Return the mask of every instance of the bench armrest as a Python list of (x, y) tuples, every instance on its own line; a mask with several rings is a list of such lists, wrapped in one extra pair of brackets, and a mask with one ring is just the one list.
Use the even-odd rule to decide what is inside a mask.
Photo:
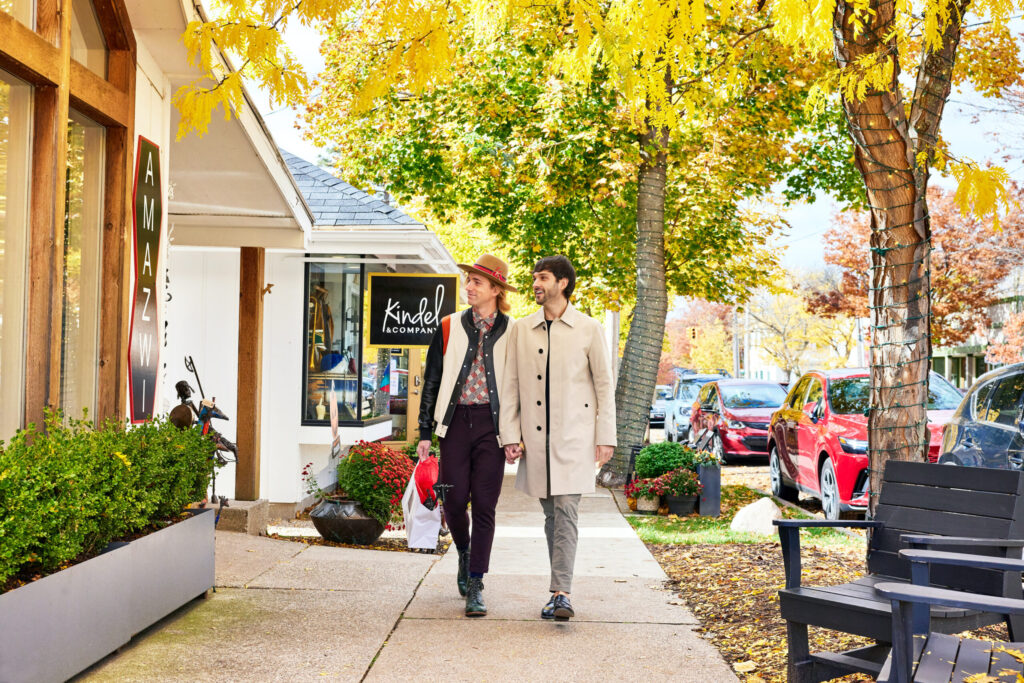
[(1013, 558), (996, 557), (962, 553), (913, 549), (899, 550), (899, 556), (913, 563), (938, 564), (1019, 572), (1024, 571), (1024, 560)]
[(924, 546), (937, 545), (998, 548), (1024, 548), (1024, 539), (1003, 539), (945, 536), (926, 534), (901, 534), (901, 541), (911, 546)]
[(848, 528), (880, 528), (884, 526), (884, 522), (879, 521), (857, 520), (832, 520), (810, 519), (776, 519), (772, 521), (774, 525), (781, 528), (815, 528), (826, 527), (839, 528), (843, 527)]
[(880, 528), (884, 526), (884, 522), (876, 521), (850, 520), (790, 519), (777, 519), (772, 522), (778, 529), (785, 571), (785, 585), (787, 589), (800, 587), (801, 583), (800, 528)]
[(994, 596), (983, 595), (928, 586), (919, 586), (905, 583), (883, 582), (875, 585), (876, 593), (895, 602), (905, 602), (919, 604), (938, 605), (1003, 614), (1024, 614), (1024, 600)]

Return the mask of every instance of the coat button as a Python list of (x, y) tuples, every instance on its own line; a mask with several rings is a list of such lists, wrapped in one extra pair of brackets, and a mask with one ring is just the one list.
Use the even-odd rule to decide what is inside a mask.
[(538, 407), (539, 406), (543, 404), (542, 403), (539, 399), (537, 402)]
[(543, 353), (543, 349), (538, 349), (538, 353), (542, 354)]
[(543, 379), (542, 378), (542, 375), (538, 375), (537, 378), (539, 380)]
[(589, 406), (589, 404), (587, 403), (585, 403), (585, 408), (588, 408)]
[(537, 426), (537, 429), (538, 431), (542, 431), (542, 427), (541, 426)]

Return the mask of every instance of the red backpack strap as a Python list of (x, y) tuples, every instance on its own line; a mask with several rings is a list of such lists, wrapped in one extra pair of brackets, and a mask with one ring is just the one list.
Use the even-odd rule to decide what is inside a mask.
[(448, 346), (451, 323), (451, 315), (443, 317), (441, 325), (442, 327), (443, 351), (443, 355), (446, 355)]

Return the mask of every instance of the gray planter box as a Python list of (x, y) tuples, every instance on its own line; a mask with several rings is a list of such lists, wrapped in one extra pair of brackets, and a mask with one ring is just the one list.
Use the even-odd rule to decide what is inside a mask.
[(211, 508), (171, 526), (121, 546), (35, 582), (0, 595), (0, 681), (7, 683), (65, 681), (130, 641), (133, 636), (214, 586), (214, 512)]

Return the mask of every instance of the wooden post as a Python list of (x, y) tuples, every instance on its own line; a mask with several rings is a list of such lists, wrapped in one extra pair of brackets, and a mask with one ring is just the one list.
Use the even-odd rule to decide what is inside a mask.
[(238, 417), (237, 435), (238, 457), (235, 487), (235, 498), (239, 500), (258, 500), (260, 491), (260, 448), (263, 303), (265, 248), (242, 247), (240, 257), (240, 290), (238, 344)]
[(60, 65), (56, 73), (58, 82), (52, 86), (36, 86), (34, 101), (34, 124), (29, 256), (28, 305), (26, 325), (27, 339), (25, 385), (25, 422), (42, 425), (44, 408), (59, 406), (61, 363), (66, 158), (69, 100), (71, 15), (69, 2), (65, 2), (61, 12), (56, 0), (42, 0), (37, 5), (37, 31), (46, 41), (60, 46)]

